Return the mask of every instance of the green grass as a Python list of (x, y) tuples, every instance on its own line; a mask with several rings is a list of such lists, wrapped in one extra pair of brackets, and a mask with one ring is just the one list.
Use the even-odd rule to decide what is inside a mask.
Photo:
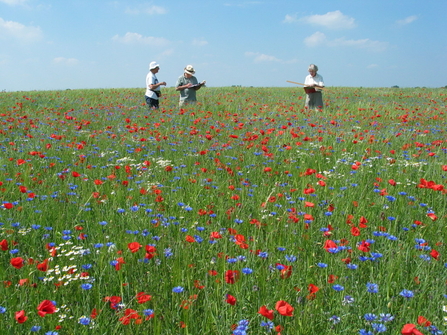
[[(1, 136), (0, 195), (4, 207), (0, 212), (0, 240), (4, 240), (4, 250), (0, 250), (0, 274), (4, 284), (0, 286), (0, 327), (3, 334), (28, 334), (33, 326), (41, 327), (38, 333), (56, 331), (60, 334), (230, 334), (240, 320), (249, 320), (248, 334), (276, 334), (278, 329), (269, 330), (260, 323), (271, 321), (257, 312), (262, 305), (274, 311), (273, 326), (282, 328), (281, 334), (328, 334), (382, 332), (375, 323), (387, 326), (384, 334), (398, 334), (405, 324), (414, 323), (424, 335), (437, 331), (417, 322), (421, 315), (442, 331), (445, 327), (445, 259), (446, 199), (444, 187), (447, 171), (445, 130), (446, 96), (445, 89), (326, 88), (324, 111), (305, 111), (302, 91), (298, 88), (202, 88), (198, 93), (199, 104), (178, 110), (178, 95), (172, 88), (164, 89), (160, 110), (147, 110), (141, 89), (107, 89), (0, 93)], [(36, 307), (44, 300), (54, 301), (58, 310), (41, 318)], [(294, 307), (293, 316), (282, 316), (274, 307), (281, 299)], [(233, 285), (226, 281), (227, 270), (240, 271)], [(23, 309), (28, 318), (23, 324), (15, 321), (15, 313)], [(149, 301), (139, 304), (137, 296), (141, 291), (152, 296)], [(24, 264), (19, 270), (11, 265), (11, 259), (21, 257)], [(369, 253), (356, 248), (364, 241), (371, 243)], [(36, 264), (48, 259), (48, 271), (40, 271)], [(367, 283), (378, 284), (378, 293), (367, 292)], [(324, 247), (329, 239), (339, 248), (327, 251)], [(127, 245), (137, 241), (141, 247), (133, 253)], [(235, 306), (225, 302), (228, 294), (237, 298)], [(381, 314), (391, 314), (394, 320), (382, 323)], [(405, 299), (400, 293), (409, 289), (415, 296)], [(376, 321), (364, 320), (368, 312), (377, 315)], [(311, 284), (320, 288), (313, 296), (308, 289)], [(115, 307), (108, 301), (115, 296), (121, 299)], [(153, 309), (153, 318), (146, 318), (143, 311)], [(292, 267), (291, 272), (282, 271), (278, 264)], [(84, 316), (91, 321), (86, 326), (78, 321)], [(222, 238), (210, 239), (212, 232), (220, 233)], [(122, 263), (117, 271), (112, 262), (118, 260)], [(157, 248), (147, 256), (147, 245)], [(184, 289), (179, 294), (172, 291), (178, 285)], [(125, 311), (136, 313), (126, 320)], [(92, 284), (90, 289), (83, 289), (81, 284)]]

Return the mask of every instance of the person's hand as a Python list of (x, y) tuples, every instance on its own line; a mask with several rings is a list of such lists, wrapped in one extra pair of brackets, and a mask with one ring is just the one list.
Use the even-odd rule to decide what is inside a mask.
[(162, 83), (159, 84), (165, 86), (167, 85), (166, 82), (162, 82)]
[(189, 83), (185, 85), (185, 88), (189, 88), (194, 85), (191, 83)]

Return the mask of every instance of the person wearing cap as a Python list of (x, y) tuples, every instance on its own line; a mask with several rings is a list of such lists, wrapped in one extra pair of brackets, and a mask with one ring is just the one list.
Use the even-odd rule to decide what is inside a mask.
[(145, 96), (146, 102), (149, 108), (154, 109), (159, 109), (159, 98), (161, 94), (160, 86), (166, 86), (166, 82), (159, 82), (156, 76), (159, 70), (159, 64), (154, 61), (149, 64), (149, 72), (146, 77), (146, 91)]
[(306, 93), (306, 97), (305, 108), (312, 109), (323, 109), (323, 100), (322, 93), (321, 89), (324, 88), (324, 83), (322, 75), (317, 74), (318, 68), (315, 64), (310, 64), (308, 68), (309, 75), (307, 75), (304, 82)]
[(187, 65), (184, 70), (184, 73), (178, 79), (176, 85), (176, 90), (180, 92), (180, 97), (179, 106), (181, 107), (187, 104), (193, 104), (197, 102), (196, 95), (196, 91), (200, 89), (205, 83), (205, 81), (198, 83), (197, 79), (194, 75), (195, 71), (192, 65)]

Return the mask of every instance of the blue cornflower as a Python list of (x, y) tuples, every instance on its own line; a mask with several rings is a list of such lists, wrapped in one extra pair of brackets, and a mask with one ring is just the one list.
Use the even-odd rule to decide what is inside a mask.
[(325, 268), (329, 266), (325, 263), (320, 263), (322, 262), (318, 263), (317, 262), (317, 266), (321, 268)]
[(7, 309), (5, 307), (1, 306), (0, 307), (0, 314), (4, 314), (5, 313)]
[(350, 263), (346, 265), (347, 268), (352, 270), (356, 270), (358, 267), (356, 264)]
[(154, 311), (151, 309), (145, 309), (144, 311), (143, 309), (143, 314), (146, 316), (150, 316), (154, 314)]
[(172, 292), (177, 293), (182, 293), (184, 290), (184, 288), (180, 286), (176, 286), (178, 287), (174, 287), (172, 290)]
[(99, 224), (103, 226), (107, 225), (108, 223), (105, 221), (100, 221)]
[(164, 256), (167, 258), (169, 258), (173, 256), (173, 253), (171, 248), (168, 248), (164, 249)]
[(227, 261), (229, 263), (236, 263), (238, 260), (235, 258), (228, 258)]
[(344, 290), (344, 287), (338, 284), (334, 285), (333, 285), (332, 289), (333, 287), (334, 290), (339, 292)]
[(83, 316), (80, 318), (79, 319), (78, 323), (82, 324), (83, 325), (89, 325), (91, 321), (91, 319), (85, 316)]
[(297, 257), (293, 255), (285, 255), (285, 259), (290, 262), (295, 262), (297, 259)]
[(268, 329), (273, 329), (274, 325), (275, 324), (271, 321), (266, 321), (268, 322), (262, 321), (260, 325), (262, 327), (264, 327)]
[(412, 291), (406, 289), (402, 290), (399, 294), (400, 295), (403, 297), (408, 299), (414, 297), (414, 293)]
[(336, 324), (340, 322), (340, 317), (339, 317), (335, 315), (332, 316), (327, 320), (330, 321), (334, 324)]
[(352, 303), (356, 300), (352, 297), (353, 296), (347, 295), (343, 298), (342, 304), (345, 305), (347, 305)]
[(258, 256), (264, 259), (268, 258), (268, 252), (259, 252)]
[(246, 267), (242, 269), (242, 273), (247, 274), (252, 274), (253, 272), (254, 271), (250, 268)]
[(364, 315), (364, 319), (369, 322), (373, 321), (377, 319), (377, 316), (375, 314), (371, 313), (368, 313)]
[(360, 329), (359, 332), (360, 335), (374, 335), (373, 332), (365, 330), (366, 329)]
[(40, 331), (41, 327), (42, 326), (32, 326), (30, 330), (32, 332), (36, 332)]
[(88, 283), (83, 283), (85, 284), (81, 284), (81, 288), (85, 290), (90, 290), (93, 286), (92, 284)]
[(379, 313), (380, 320), (383, 322), (390, 322), (394, 320), (394, 316), (390, 315), (392, 314), (386, 313), (388, 314), (382, 313), (380, 315)]
[(379, 287), (377, 284), (367, 282), (369, 283), (366, 284), (367, 290), (367, 292), (372, 293), (378, 293)]
[(371, 325), (376, 333), (381, 333), (386, 331), (387, 329), (385, 325), (380, 323), (372, 323)]

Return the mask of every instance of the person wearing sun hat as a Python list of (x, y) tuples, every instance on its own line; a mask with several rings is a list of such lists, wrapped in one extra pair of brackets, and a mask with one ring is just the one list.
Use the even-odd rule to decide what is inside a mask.
[(154, 61), (149, 64), (149, 72), (146, 77), (146, 88), (145, 99), (149, 109), (159, 109), (159, 98), (161, 94), (160, 86), (166, 86), (166, 82), (159, 82), (155, 74), (158, 73), (160, 67), (157, 62)]
[(205, 83), (205, 81), (199, 83), (196, 77), (194, 76), (195, 72), (193, 65), (187, 65), (184, 70), (184, 72), (178, 79), (176, 85), (176, 90), (180, 92), (180, 97), (179, 106), (181, 107), (187, 104), (193, 104), (197, 102), (196, 95), (196, 91), (200, 89)]

